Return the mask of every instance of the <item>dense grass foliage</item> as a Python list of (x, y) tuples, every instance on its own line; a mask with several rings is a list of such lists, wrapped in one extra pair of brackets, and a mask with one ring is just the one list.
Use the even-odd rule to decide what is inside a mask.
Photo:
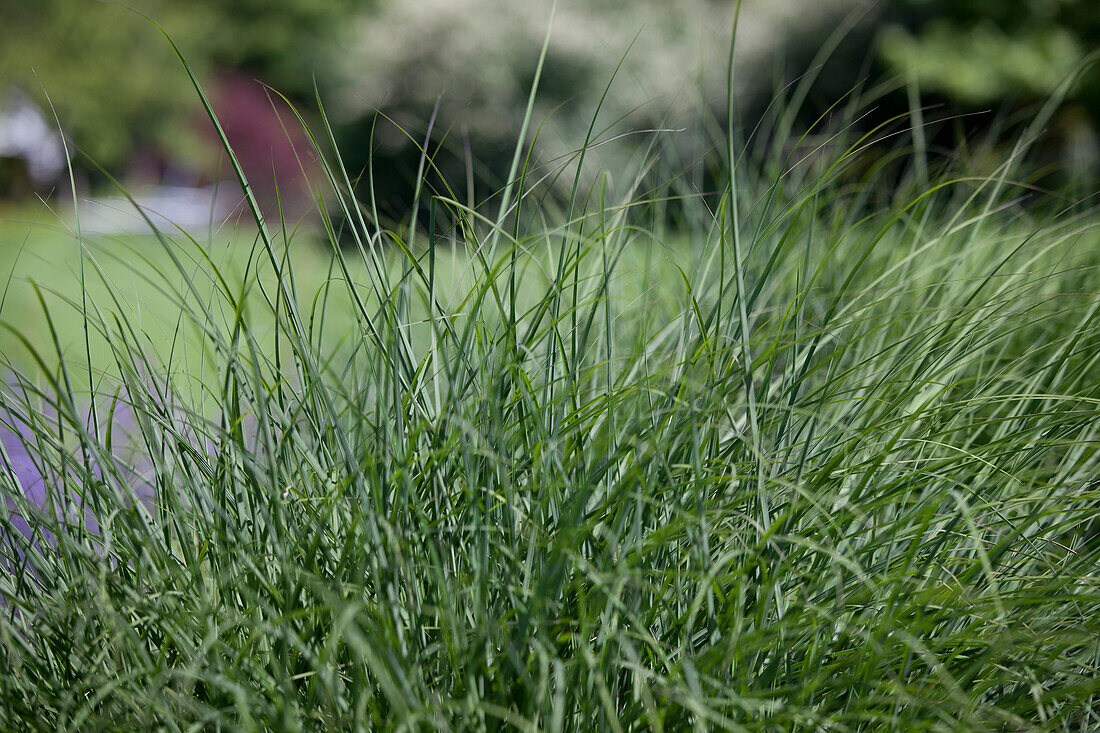
[(50, 310), (51, 321), (77, 316), (114, 359), (111, 370), (88, 371), (89, 353), (37, 354), (41, 369), (14, 371), (0, 397), (4, 446), (0, 639), (0, 727), (7, 729), (324, 730), (354, 729), (559, 730), (1088, 730), (1100, 726), (1097, 666), (1100, 661), (1100, 421), (1100, 228), (1088, 207), (1032, 202), (1015, 154), (980, 176), (965, 170), (973, 156), (941, 160), (902, 146), (868, 169), (867, 145), (905, 125), (849, 140), (854, 105), (820, 136), (784, 146), (735, 143), (736, 185), (703, 197), (689, 178), (637, 176), (632, 187), (605, 177), (560, 208), (537, 182), (547, 171), (521, 164), (493, 208), (472, 208), (449, 190), (421, 191), (418, 221), (388, 230), (350, 199), (336, 160), (322, 206), (353, 226), (353, 248), (331, 247), (331, 276), (315, 291), (301, 291), (280, 223), (259, 220), (255, 255), (268, 276), (227, 274), (201, 243), (162, 232), (162, 268), (147, 277), (205, 347), (201, 369), (181, 369), (175, 355), (107, 294)]

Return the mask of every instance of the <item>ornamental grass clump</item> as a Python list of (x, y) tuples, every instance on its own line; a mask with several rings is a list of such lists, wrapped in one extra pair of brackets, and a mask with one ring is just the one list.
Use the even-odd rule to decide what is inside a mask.
[[(27, 455), (53, 466), (68, 449), (62, 488), (96, 519), (79, 523), (50, 511), (26, 513), (33, 531), (57, 538), (31, 552), (8, 531), (0, 580), (0, 728), (66, 729), (353, 730), (1087, 730), (1100, 726), (1100, 483), (1100, 229), (1094, 204), (1038, 195), (1026, 179), (1028, 132), (992, 173), (969, 172), (970, 156), (939, 155), (921, 146), (917, 114), (856, 134), (862, 102), (851, 98), (801, 136), (767, 143), (727, 129), (719, 191), (699, 194), (691, 174), (664, 176), (659, 134), (636, 176), (612, 171), (583, 186), (584, 151), (603, 140), (595, 121), (575, 159), (539, 166), (519, 145), (506, 189), (474, 207), (450, 189), (421, 187), (403, 226), (385, 228), (368, 200), (355, 201), (324, 123), (313, 139), (329, 176), (317, 189), (321, 221), (350, 223), (351, 249), (329, 228), (330, 270), (308, 288), (284, 223), (266, 219), (251, 197), (257, 235), (243, 276), (219, 266), (204, 243), (156, 230), (153, 236), (178, 268), (145, 274), (179, 312), (180, 334), (203, 345), (201, 368), (184, 370), (128, 317), (121, 300), (72, 304), (113, 363), (89, 380), (91, 354), (39, 353), (35, 383), (64, 419), (23, 422)], [(109, 461), (112, 433), (89, 428), (76, 405), (102, 405), (109, 394), (126, 403), (153, 499), (137, 502)], [(8, 501), (27, 502), (10, 458), (0, 476)], [(27, 390), (0, 393), (8, 412), (31, 411)], [(793, 129), (794, 101), (776, 106), (775, 129)], [(577, 183), (563, 202), (548, 189), (562, 172)], [(420, 172), (434, 165), (429, 137)]]

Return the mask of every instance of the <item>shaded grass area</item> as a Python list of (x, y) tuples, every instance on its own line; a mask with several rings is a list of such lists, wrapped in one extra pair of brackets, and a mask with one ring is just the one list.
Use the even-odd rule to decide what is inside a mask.
[[(801, 165), (764, 153), (709, 198), (678, 177), (653, 189), (643, 175), (612, 198), (606, 177), (559, 209), (513, 175), (501, 217), (464, 206), (448, 190), (423, 191), (425, 223), (390, 232), (351, 202), (336, 163), (323, 203), (355, 226), (352, 249), (284, 249), (266, 230), (211, 257), (223, 245), (153, 239), (135, 305), (120, 306), (124, 277), (84, 278), (88, 303), (55, 306), (81, 315), (66, 347), (49, 335), (38, 372), (22, 367), (2, 393), (5, 446), (0, 692), (2, 726), (54, 729), (855, 730), (1086, 730), (1097, 727), (1100, 648), (1100, 423), (1100, 227), (1088, 204), (1028, 203), (1014, 156), (991, 175), (967, 175), (959, 160), (930, 161), (917, 149), (919, 164), (896, 171), (859, 169), (844, 127)], [(175, 360), (162, 320), (197, 335), (201, 360)], [(120, 461), (114, 424), (138, 450), (140, 467)], [(116, 256), (89, 242), (84, 263)], [(85, 323), (100, 345), (80, 351)], [(134, 310), (160, 296), (156, 314)], [(263, 291), (246, 275), (260, 267)]]

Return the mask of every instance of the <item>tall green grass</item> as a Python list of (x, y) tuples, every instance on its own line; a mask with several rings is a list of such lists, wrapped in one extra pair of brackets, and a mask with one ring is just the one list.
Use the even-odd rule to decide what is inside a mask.
[[(0, 397), (6, 441), (0, 587), (0, 728), (53, 730), (1091, 730), (1100, 726), (1100, 451), (1100, 229), (1095, 209), (1038, 195), (1024, 179), (1023, 146), (992, 171), (967, 170), (975, 156), (934, 156), (903, 119), (862, 135), (852, 132), (862, 104), (849, 99), (802, 137), (764, 144), (732, 134), (718, 194), (701, 195), (691, 176), (664, 175), (659, 135), (637, 176), (577, 175), (562, 205), (546, 181), (571, 178), (583, 159), (539, 168), (521, 146), (507, 192), (477, 208), (449, 189), (421, 188), (406, 226), (383, 228), (368, 200), (356, 203), (324, 124), (316, 137), (331, 179), (318, 185), (321, 220), (352, 222), (354, 247), (341, 250), (331, 229), (331, 277), (313, 291), (301, 291), (283, 224), (255, 216), (265, 276), (225, 272), (205, 243), (158, 232), (169, 266), (148, 276), (205, 348), (200, 374), (179, 364), (110, 297), (87, 303), (86, 324), (114, 361), (88, 380), (89, 355), (34, 353), (42, 368), (15, 373)], [(44, 501), (27, 499), (33, 477), (43, 477)], [(421, 172), (431, 171), (435, 147), (427, 141)], [(775, 127), (794, 129), (783, 103)], [(16, 471), (18, 449), (36, 466)], [(120, 460), (123, 441), (139, 458)], [(584, 149), (601, 142), (595, 124)]]

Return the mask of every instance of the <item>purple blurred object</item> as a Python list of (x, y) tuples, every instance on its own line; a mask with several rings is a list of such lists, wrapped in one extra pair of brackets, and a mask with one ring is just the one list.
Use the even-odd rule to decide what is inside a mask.
[[(318, 161), (311, 144), (293, 110), (275, 93), (270, 91), (260, 82), (240, 72), (227, 72), (220, 75), (213, 84), (212, 103), (220, 124), (265, 216), (277, 217), (281, 210), (290, 221), (313, 211), (313, 197), (308, 179), (318, 171)], [(212, 144), (220, 149), (212, 125), (206, 120), (203, 125)]]
[[(8, 471), (22, 488), (28, 499), (41, 506), (46, 500), (45, 480), (20, 435), (5, 424), (0, 424), (0, 442), (10, 465), (0, 467), (0, 471)], [(13, 506), (11, 517), (12, 524), (28, 538), (31, 532), (26, 519), (18, 513)]]
[[(16, 498), (20, 489), (28, 502), (46, 511), (54, 511), (56, 520), (75, 531), (83, 518), (83, 527), (88, 533), (99, 534), (99, 521), (77, 488), (83, 460), (75, 454), (64, 469), (70, 473), (64, 483), (57, 471), (61, 461), (37, 459), (40, 438), (21, 415), (11, 406), (0, 407), (0, 442), (7, 460), (0, 460), (0, 480), (11, 526), (28, 540), (34, 540), (35, 528), (42, 524), (42, 517), (25, 516)], [(152, 486), (144, 477), (151, 467), (150, 459), (138, 450), (128, 434), (135, 426), (130, 408), (120, 408), (115, 411), (109, 427), (117, 454), (110, 457), (115, 463), (112, 474), (126, 476), (126, 481), (139, 500), (151, 504), (154, 495)], [(55, 539), (52, 531), (40, 527), (36, 533), (43, 542), (39, 547), (52, 545)], [(96, 479), (104, 477), (100, 466), (94, 463), (90, 468)], [(38, 433), (56, 421), (56, 417), (45, 415), (47, 425), (38, 427)], [(53, 446), (42, 445), (41, 450), (47, 456), (57, 449)], [(11, 541), (0, 529), (0, 542), (8, 545)], [(101, 430), (109, 429), (107, 425), (101, 425)], [(49, 522), (51, 528), (59, 525)]]

